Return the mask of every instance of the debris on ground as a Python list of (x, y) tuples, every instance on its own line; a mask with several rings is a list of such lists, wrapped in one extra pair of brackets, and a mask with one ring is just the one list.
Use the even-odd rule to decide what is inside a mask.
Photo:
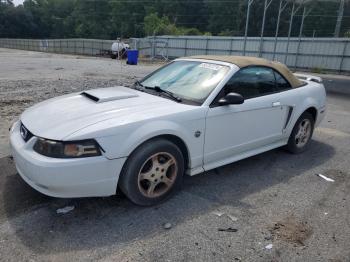
[(75, 209), (75, 207), (73, 206), (65, 206), (67, 207), (57, 209), (56, 212), (58, 214), (65, 214)]
[(321, 174), (315, 174), (318, 176), (329, 182), (334, 182), (336, 181), (332, 179)]
[(265, 246), (265, 249), (272, 249), (273, 248), (273, 244), (267, 244), (269, 245)]
[(219, 217), (223, 216), (225, 213), (223, 212), (217, 211), (212, 212), (213, 214)]
[(172, 224), (170, 223), (165, 223), (163, 226), (164, 229), (170, 229), (172, 226)]
[(228, 227), (230, 228), (218, 228), (218, 231), (223, 232), (237, 232), (238, 230), (239, 229)]
[(267, 240), (271, 240), (272, 238), (272, 236), (270, 234), (269, 236), (265, 236), (264, 239)]
[(226, 212), (215, 211), (211, 213), (219, 217), (221, 217), (225, 215), (229, 218), (234, 222), (238, 221), (238, 218), (232, 215), (228, 214), (224, 213)]
[(234, 222), (238, 221), (238, 218), (229, 214), (226, 215)]
[(280, 240), (288, 242), (295, 245), (301, 246), (305, 246), (305, 241), (311, 236), (312, 232), (312, 228), (308, 225), (307, 221), (302, 221), (292, 216), (285, 218), (284, 220), (274, 224), (274, 225), (270, 230), (271, 235), (273, 240)]

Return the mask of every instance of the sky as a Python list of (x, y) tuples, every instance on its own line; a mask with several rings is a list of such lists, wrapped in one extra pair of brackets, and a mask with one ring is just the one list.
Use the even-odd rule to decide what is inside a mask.
[(16, 6), (23, 3), (25, 1), (23, 0), (13, 0), (14, 5)]

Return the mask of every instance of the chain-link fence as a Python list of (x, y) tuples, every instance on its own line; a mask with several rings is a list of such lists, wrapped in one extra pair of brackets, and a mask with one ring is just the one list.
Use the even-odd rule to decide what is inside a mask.
[[(152, 59), (157, 58), (164, 59), (195, 55), (243, 55), (267, 58), (271, 60), (276, 60), (286, 64), (293, 69), (309, 69), (318, 72), (327, 71), (350, 72), (350, 39), (344, 38), (310, 38), (264, 37), (262, 41), (260, 37), (228, 37), (184, 36), (156, 36), (145, 38), (134, 38), (130, 39), (130, 48), (139, 50), (141, 56), (146, 56)], [(114, 40), (74, 39), (61, 39), (43, 40), (21, 39), (0, 39), (0, 47), (46, 52), (83, 55), (101, 56), (110, 54), (112, 44)]]
[(244, 55), (248, 56), (261, 57), (272, 60), (276, 60), (286, 64), (293, 69), (309, 69), (317, 71), (327, 70), (341, 72), (350, 72), (350, 39), (344, 38), (310, 38), (264, 37), (261, 42), (261, 37), (249, 37), (246, 39), (243, 37), (232, 37), (178, 36), (158, 36), (138, 39), (131, 39), (131, 46), (140, 47), (140, 53), (145, 56), (173, 58), (185, 56), (200, 55)]
[(86, 55), (99, 56), (106, 55), (110, 54), (111, 46), (114, 41), (112, 40), (106, 40), (84, 39), (55, 39), (45, 40), (23, 39), (0, 39), (0, 47), (6, 48), (19, 49), (25, 50), (46, 52), (59, 53), (69, 54)]

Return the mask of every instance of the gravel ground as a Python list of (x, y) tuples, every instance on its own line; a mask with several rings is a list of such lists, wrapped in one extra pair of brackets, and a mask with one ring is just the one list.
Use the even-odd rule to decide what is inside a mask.
[[(204, 261), (350, 261), (350, 179), (349, 175), (350, 131), (350, 97), (330, 95), (328, 99), (328, 113), (321, 126), (315, 130), (314, 139), (309, 151), (300, 155), (291, 155), (279, 148), (193, 177), (186, 177), (181, 191), (164, 204), (149, 208), (136, 207), (121, 195), (106, 198), (58, 199), (47, 197), (35, 191), (25, 184), (17, 174), (7, 148), (8, 137), (7, 130), (10, 123), (25, 108), (36, 102), (64, 93), (91, 88), (131, 83), (157, 67), (157, 65), (122, 66), (111, 60), (0, 49), (0, 248), (0, 261)], [(74, 205), (74, 210), (66, 214), (57, 214), (56, 209)], [(336, 181), (328, 182), (314, 174), (320, 173)], [(170, 229), (164, 229), (164, 223), (170, 223)]]
[(24, 109), (36, 103), (46, 99), (68, 93), (77, 92), (88, 89), (94, 88), (124, 85), (128, 86), (152, 71), (159, 67), (159, 65), (148, 65), (130, 66), (115, 60), (80, 56), (75, 56), (61, 55), (5, 49), (0, 49), (0, 115), (1, 119), (0, 128), (0, 146), (6, 148), (0, 151), (0, 157), (9, 153), (7, 145), (8, 143), (8, 128), (12, 123)]

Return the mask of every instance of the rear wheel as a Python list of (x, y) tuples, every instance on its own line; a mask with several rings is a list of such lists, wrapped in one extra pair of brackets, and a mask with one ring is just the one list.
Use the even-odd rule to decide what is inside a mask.
[(157, 140), (152, 140), (142, 145), (131, 154), (124, 167), (119, 182), (119, 186), (122, 191), (133, 203), (145, 206), (157, 204), (163, 201), (172, 195), (181, 184), (184, 171), (184, 159), (180, 150), (176, 145), (169, 141), (164, 139), (155, 139)]
[(311, 139), (313, 133), (314, 127), (314, 120), (313, 116), (309, 113), (308, 112), (304, 112), (297, 121), (295, 125), (289, 138), (287, 146), (287, 150), (295, 154), (303, 152), (307, 149)]

